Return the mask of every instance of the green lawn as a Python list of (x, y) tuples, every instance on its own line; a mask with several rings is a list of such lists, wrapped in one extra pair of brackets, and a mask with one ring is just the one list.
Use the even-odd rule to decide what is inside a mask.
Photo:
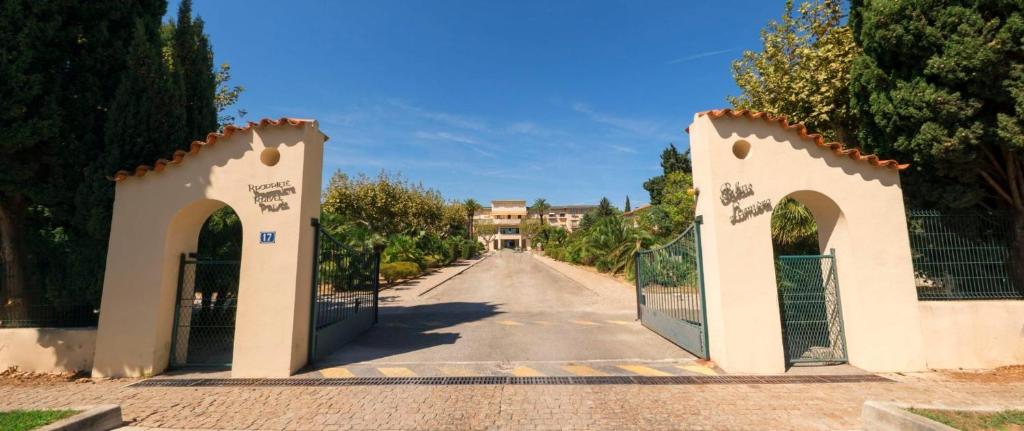
[(12, 411), (0, 411), (0, 430), (7, 431), (25, 431), (34, 429), (60, 420), (78, 413), (77, 411), (71, 410), (16, 410)]
[(998, 412), (979, 412), (921, 409), (909, 409), (914, 413), (957, 429), (968, 431), (975, 430), (996, 430), (1005, 431), (1020, 430), (1024, 425), (1024, 410), (1010, 410)]

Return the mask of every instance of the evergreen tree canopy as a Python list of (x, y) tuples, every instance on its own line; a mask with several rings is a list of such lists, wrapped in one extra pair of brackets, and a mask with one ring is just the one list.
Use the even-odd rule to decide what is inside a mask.
[(643, 188), (649, 192), (651, 205), (656, 205), (661, 203), (666, 181), (665, 175), (676, 172), (692, 173), (692, 165), (689, 148), (684, 152), (679, 152), (677, 148), (672, 143), (661, 152), (661, 166), (663, 170), (663, 174), (649, 179), (643, 184)]
[(905, 194), (913, 204), (935, 207), (958, 208), (973, 206), (996, 207), (1009, 210), (1014, 218), (1015, 253), (1018, 259), (1024, 258), (1024, 164), (1020, 161), (1024, 147), (1024, 4), (1018, 1), (945, 1), (912, 0), (896, 2), (859, 0), (852, 3), (851, 24), (863, 52), (854, 62), (851, 74), (852, 105), (862, 120), (860, 132), (861, 143), (868, 149), (913, 164), (903, 177)]

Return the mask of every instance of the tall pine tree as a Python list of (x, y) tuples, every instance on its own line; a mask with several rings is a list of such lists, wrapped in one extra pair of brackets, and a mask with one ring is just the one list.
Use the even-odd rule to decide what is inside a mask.
[(204, 33), (204, 22), (199, 18), (192, 19), (192, 0), (183, 0), (179, 6), (177, 20), (174, 25), (172, 45), (172, 72), (179, 76), (183, 86), (182, 93), (185, 112), (185, 116), (182, 126), (187, 140), (201, 140), (209, 133), (217, 130), (218, 115), (214, 100), (217, 89), (213, 67), (213, 56), (208, 38)]

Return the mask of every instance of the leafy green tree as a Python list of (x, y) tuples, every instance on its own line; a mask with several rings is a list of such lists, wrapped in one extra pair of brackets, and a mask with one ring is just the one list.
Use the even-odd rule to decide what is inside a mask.
[(551, 205), (545, 199), (541, 198), (537, 198), (529, 209), (536, 214), (537, 214), (541, 221), (541, 224), (547, 224), (547, 214), (551, 208)]
[(197, 252), (201, 257), (222, 260), (237, 260), (241, 258), (242, 236), (242, 227), (238, 216), (232, 208), (226, 206), (211, 214), (202, 227), (200, 232)]
[(382, 171), (375, 179), (362, 175), (351, 178), (341, 172), (337, 172), (332, 178), (325, 192), (322, 208), (324, 212), (335, 214), (342, 223), (354, 223), (366, 226), (370, 231), (385, 237), (389, 237), (400, 234), (414, 235), (419, 231), (442, 232), (444, 228), (444, 213), (445, 203), (439, 192), (409, 182), (397, 174), (392, 175)]
[(598, 217), (609, 217), (617, 214), (617, 209), (613, 207), (609, 200), (605, 196), (600, 201), (595, 211)]
[(679, 172), (692, 173), (692, 163), (690, 159), (690, 151), (680, 152), (672, 143), (661, 153), (661, 159), (662, 175), (654, 177), (648, 180), (643, 184), (643, 188), (649, 192), (651, 205), (655, 205), (660, 204), (665, 186), (665, 176), (674, 172)]
[(863, 54), (856, 58), (851, 73), (852, 106), (862, 120), (860, 139), (865, 148), (913, 163), (903, 176), (903, 186), (911, 204), (944, 208), (1000, 208), (1012, 215), (1016, 278), (1024, 285), (1024, 164), (1021, 159), (1024, 148), (1024, 4), (1012, 1), (960, 1), (940, 2), (913, 0), (896, 2), (857, 0), (852, 3), (851, 21), (857, 42), (863, 47)]
[(733, 76), (742, 94), (727, 99), (734, 108), (782, 114), (806, 124), (810, 129), (822, 134), (828, 139), (856, 146), (858, 118), (857, 111), (850, 109), (850, 69), (853, 61), (861, 52), (854, 40), (852, 30), (845, 23), (841, 0), (826, 0), (804, 1), (795, 8), (792, 0), (787, 0), (781, 21), (772, 21), (761, 33), (762, 47), (760, 51), (745, 51), (740, 59), (733, 63)]
[(490, 245), (498, 233), (498, 228), (496, 224), (490, 221), (477, 222), (474, 227), (475, 232), (478, 238), (480, 238), (485, 244)]
[(691, 191), (693, 187), (693, 175), (680, 171), (670, 173), (665, 176), (665, 186), (662, 199), (662, 203), (658, 205), (667, 215), (671, 223), (671, 234), (677, 234), (682, 232), (693, 223), (695, 216), (696, 200)]
[(244, 90), (244, 86), (238, 85), (230, 85), (231, 75), (231, 67), (229, 63), (222, 63), (214, 74), (217, 89), (216, 92), (214, 102), (218, 116), (217, 121), (221, 127), (228, 125), (233, 124), (238, 120), (244, 119), (248, 112), (244, 109), (237, 109), (234, 114), (225, 113), (229, 108), (236, 104), (241, 94)]
[(630, 200), (629, 196), (627, 194), (626, 198), (623, 211), (625, 212), (629, 212), (632, 211)]
[(533, 241), (543, 230), (545, 225), (540, 220), (531, 218), (523, 219), (519, 224), (519, 232), (522, 239), (524, 248), (526, 247), (526, 243), (530, 243), (532, 248)]

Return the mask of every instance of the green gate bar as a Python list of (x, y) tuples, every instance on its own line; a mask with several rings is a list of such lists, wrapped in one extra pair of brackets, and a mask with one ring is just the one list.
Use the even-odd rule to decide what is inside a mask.
[(811, 255), (779, 256), (776, 261), (776, 275), (785, 354), (787, 363), (847, 363), (847, 355), (834, 253), (834, 249), (827, 255)]

